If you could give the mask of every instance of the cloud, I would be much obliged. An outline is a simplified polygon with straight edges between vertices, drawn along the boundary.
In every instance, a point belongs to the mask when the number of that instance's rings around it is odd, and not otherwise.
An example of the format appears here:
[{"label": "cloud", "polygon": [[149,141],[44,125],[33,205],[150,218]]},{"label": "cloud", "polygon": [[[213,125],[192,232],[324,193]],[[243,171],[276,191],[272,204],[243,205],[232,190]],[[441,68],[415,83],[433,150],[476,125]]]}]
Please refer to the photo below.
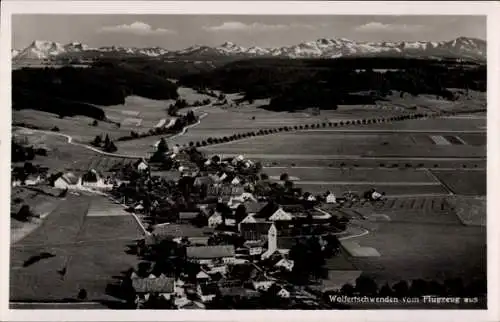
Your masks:
[{"label": "cloud", "polygon": [[150,35],[154,35],[173,34],[177,32],[167,29],[162,28],[158,28],[154,29],[151,25],[141,22],[137,21],[130,24],[125,24],[113,26],[105,26],[100,28],[98,32],[113,33],[126,33],[145,36]]},{"label": "cloud", "polygon": [[423,25],[411,24],[386,24],[378,22],[370,22],[356,27],[355,30],[361,32],[392,32],[396,33],[400,32],[404,32],[408,33],[421,31],[427,28]]},{"label": "cloud", "polygon": [[271,31],[288,30],[294,28],[314,29],[314,26],[309,25],[305,24],[287,24],[289,25],[281,24],[270,24],[256,23],[247,24],[240,22],[231,21],[229,22],[225,22],[220,25],[216,26],[204,26],[203,29],[207,31],[232,31],[255,32],[262,32]]}]

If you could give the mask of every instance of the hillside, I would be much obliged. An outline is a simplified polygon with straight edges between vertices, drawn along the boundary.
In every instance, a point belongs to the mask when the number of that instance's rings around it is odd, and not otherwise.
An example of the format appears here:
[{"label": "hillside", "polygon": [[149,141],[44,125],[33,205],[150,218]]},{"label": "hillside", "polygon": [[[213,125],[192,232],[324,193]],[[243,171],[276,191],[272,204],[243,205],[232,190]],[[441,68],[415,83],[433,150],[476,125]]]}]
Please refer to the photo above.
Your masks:
[{"label": "hillside", "polygon": [[176,85],[162,77],[123,63],[101,63],[88,68],[73,68],[69,67],[40,69],[36,68],[25,68],[12,71],[12,93],[13,109],[17,110],[26,109],[34,109],[54,113],[63,116],[83,115],[98,119],[104,119],[104,111],[95,105],[102,105],[106,106],[119,104],[123,104],[126,96],[135,95],[153,99],[174,99],[178,97]]}]

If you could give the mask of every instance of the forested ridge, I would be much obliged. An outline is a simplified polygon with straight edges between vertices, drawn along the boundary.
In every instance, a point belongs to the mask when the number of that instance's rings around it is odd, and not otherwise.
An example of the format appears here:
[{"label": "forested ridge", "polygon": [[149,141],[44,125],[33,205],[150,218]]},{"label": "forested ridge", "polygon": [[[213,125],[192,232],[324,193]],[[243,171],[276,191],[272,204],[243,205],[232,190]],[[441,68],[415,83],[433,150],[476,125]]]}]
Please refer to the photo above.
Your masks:
[{"label": "forested ridge", "polygon": [[382,99],[392,91],[406,92],[412,95],[431,94],[447,99],[454,99],[453,94],[447,88],[471,89],[481,91],[486,91],[486,66],[474,63],[464,63],[453,60],[434,60],[399,58],[343,58],[339,59],[257,59],[234,62],[209,72],[192,73],[180,78],[179,84],[184,86],[215,89],[230,93],[235,92],[244,93],[246,101],[262,98],[271,98],[270,109],[279,110],[292,110],[315,106],[324,109],[336,108],[336,104],[371,104],[377,99]]},{"label": "forested ridge", "polygon": [[74,68],[70,67],[56,68],[25,68],[12,71],[12,95],[13,109],[34,109],[54,113],[63,116],[83,115],[98,119],[103,119],[105,115],[102,109],[94,105],[101,105],[105,106],[123,104],[127,96],[136,95],[159,100],[174,99],[178,97],[176,85],[157,74],[144,71],[123,63],[102,63],[86,68]]}]

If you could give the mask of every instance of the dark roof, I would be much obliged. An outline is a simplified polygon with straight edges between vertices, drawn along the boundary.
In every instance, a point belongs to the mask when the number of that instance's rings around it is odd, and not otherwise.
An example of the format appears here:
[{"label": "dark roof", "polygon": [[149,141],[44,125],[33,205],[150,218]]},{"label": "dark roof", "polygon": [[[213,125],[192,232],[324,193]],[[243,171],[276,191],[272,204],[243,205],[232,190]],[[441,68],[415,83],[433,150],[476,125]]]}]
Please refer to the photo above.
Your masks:
[{"label": "dark roof", "polygon": [[261,294],[257,291],[252,290],[239,287],[224,287],[219,289],[222,296],[230,296],[249,297],[257,297]]},{"label": "dark roof", "polygon": [[260,202],[250,201],[249,202],[245,202],[244,204],[247,213],[257,213],[261,211],[266,205],[268,203],[264,202]]},{"label": "dark roof", "polygon": [[132,283],[133,287],[137,293],[174,293],[174,283],[175,279],[166,277],[160,277],[158,278],[136,278],[132,279]]},{"label": "dark roof", "polygon": [[217,293],[218,289],[218,285],[215,283],[203,283],[201,284],[200,285],[201,291],[203,295],[214,295]]},{"label": "dark roof", "polygon": [[213,258],[230,257],[234,256],[235,252],[234,246],[230,245],[218,245],[216,246],[201,246],[187,247],[186,252],[187,257],[190,258],[209,259]]},{"label": "dark roof", "polygon": [[247,240],[258,240],[262,238],[263,236],[267,236],[270,226],[271,228],[272,222],[258,222],[256,223],[241,223],[240,226],[240,232],[243,237]]},{"label": "dark roof", "polygon": [[193,219],[198,216],[199,213],[197,212],[180,212],[179,215],[179,219],[183,219],[188,220]]},{"label": "dark roof", "polygon": [[257,218],[268,218],[274,214],[280,207],[279,205],[273,202],[269,202],[254,216]]},{"label": "dark roof", "polygon": [[203,176],[195,178],[194,184],[197,185],[207,185],[207,186],[213,183],[213,181],[210,177],[206,176]]},{"label": "dark roof", "polygon": [[244,193],[244,188],[241,186],[225,185],[221,185],[223,186],[210,186],[208,190],[208,195],[215,196],[236,196],[240,195]]}]

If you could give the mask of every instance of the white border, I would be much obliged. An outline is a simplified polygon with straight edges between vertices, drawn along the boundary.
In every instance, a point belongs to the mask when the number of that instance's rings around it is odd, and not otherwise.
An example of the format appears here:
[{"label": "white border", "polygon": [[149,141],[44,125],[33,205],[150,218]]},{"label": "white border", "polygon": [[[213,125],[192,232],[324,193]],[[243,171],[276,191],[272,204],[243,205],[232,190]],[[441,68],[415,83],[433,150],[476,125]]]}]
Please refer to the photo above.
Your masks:
[{"label": "white border", "polygon": [[[495,183],[499,178],[500,118],[498,93],[500,89],[498,60],[500,56],[498,35],[494,32],[499,29],[499,4],[494,1],[446,2],[386,2],[372,1],[360,2],[276,1],[256,2],[202,1],[193,2],[183,1],[171,2],[153,1],[2,1],[1,8],[0,94],[1,101],[0,134],[0,179],[0,199],[2,207],[0,239],[2,271],[1,269],[0,290],[0,320],[17,321],[110,321],[117,320],[130,321],[151,320],[182,321],[214,321],[251,320],[258,321],[268,319],[290,321],[323,321],[327,320],[376,321],[456,321],[460,320],[475,321],[500,321],[498,289],[499,239],[498,233],[499,221],[494,209],[500,209],[499,191]],[[427,14],[454,15],[488,15],[488,21],[488,191],[488,216],[487,220],[488,242],[488,310],[478,311],[435,311],[407,311],[403,310],[393,311],[374,310],[366,311],[153,311],[71,310],[8,310],[8,290],[9,226],[8,212],[10,185],[8,181],[10,168],[9,149],[11,122],[10,101],[10,85],[11,65],[10,61],[11,33],[10,19],[12,13],[91,14],[242,14],[271,15],[281,14],[316,15],[423,15]]]}]

